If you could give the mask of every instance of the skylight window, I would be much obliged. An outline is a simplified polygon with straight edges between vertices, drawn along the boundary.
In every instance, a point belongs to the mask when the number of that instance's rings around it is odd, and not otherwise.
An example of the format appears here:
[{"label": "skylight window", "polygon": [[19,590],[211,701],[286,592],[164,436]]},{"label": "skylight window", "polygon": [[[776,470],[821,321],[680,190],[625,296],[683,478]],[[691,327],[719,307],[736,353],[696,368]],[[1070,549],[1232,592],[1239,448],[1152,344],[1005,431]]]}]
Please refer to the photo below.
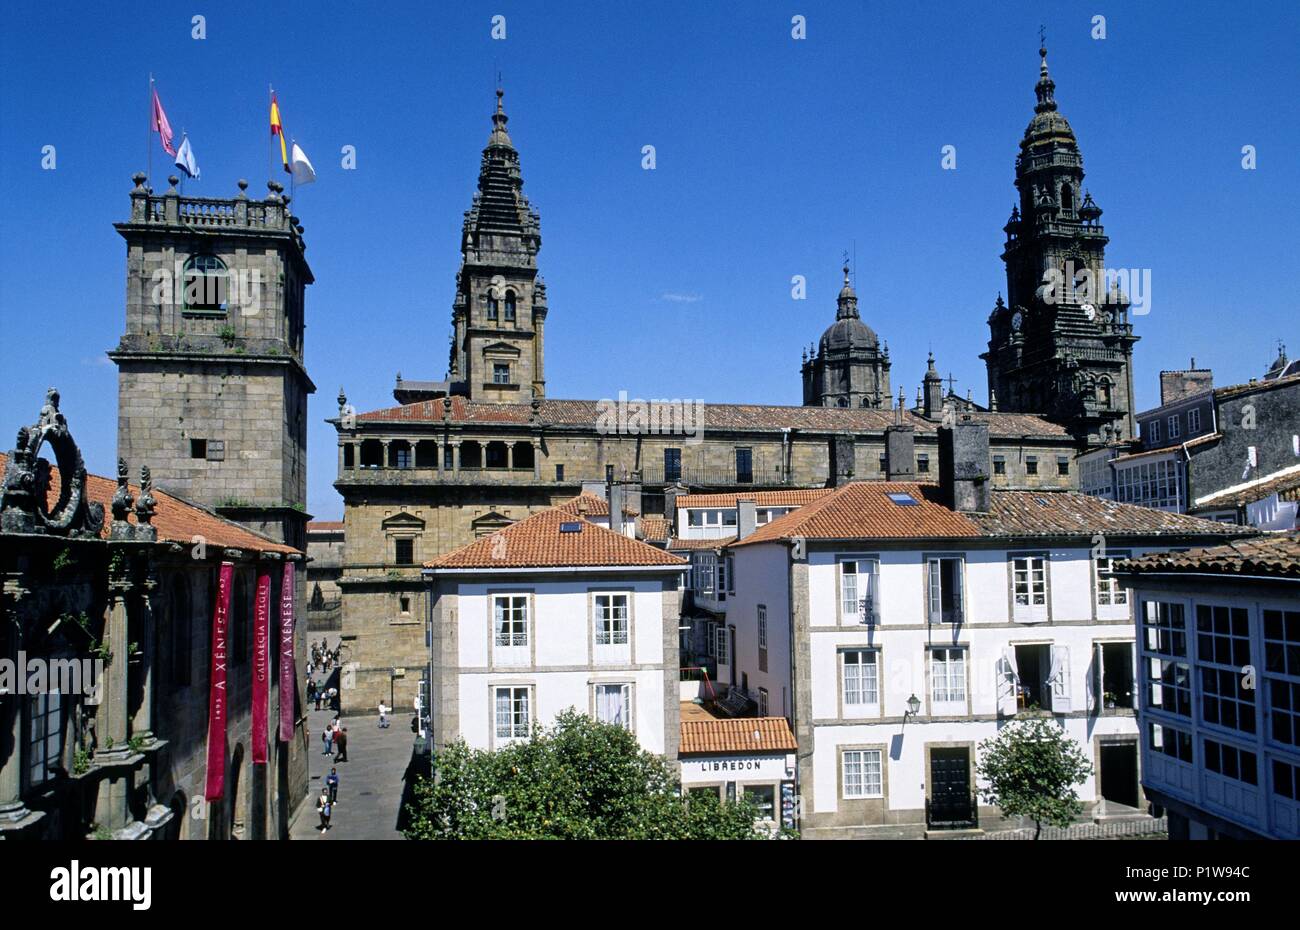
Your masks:
[{"label": "skylight window", "polygon": [[565,522],[560,524],[560,533],[580,533],[582,530],[582,521],[575,521],[573,522]]},{"label": "skylight window", "polygon": [[887,497],[898,506],[919,506],[919,502],[909,494],[904,492],[888,492]]}]

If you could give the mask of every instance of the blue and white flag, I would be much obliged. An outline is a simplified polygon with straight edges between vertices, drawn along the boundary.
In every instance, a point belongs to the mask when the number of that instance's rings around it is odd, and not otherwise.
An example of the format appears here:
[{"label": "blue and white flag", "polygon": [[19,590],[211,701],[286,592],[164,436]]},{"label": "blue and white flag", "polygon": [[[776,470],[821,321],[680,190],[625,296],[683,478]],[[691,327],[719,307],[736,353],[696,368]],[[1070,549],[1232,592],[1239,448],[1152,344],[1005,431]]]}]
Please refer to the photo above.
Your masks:
[{"label": "blue and white flag", "polygon": [[190,179],[197,179],[200,172],[187,136],[185,136],[177,152],[175,166],[183,171]]}]

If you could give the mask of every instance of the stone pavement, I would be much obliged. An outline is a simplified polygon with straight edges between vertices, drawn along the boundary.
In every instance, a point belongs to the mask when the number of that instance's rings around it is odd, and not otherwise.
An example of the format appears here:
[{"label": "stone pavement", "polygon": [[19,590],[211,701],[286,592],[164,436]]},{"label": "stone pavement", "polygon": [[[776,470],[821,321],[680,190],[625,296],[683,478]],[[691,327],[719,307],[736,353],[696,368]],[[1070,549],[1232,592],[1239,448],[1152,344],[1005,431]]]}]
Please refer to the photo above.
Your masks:
[{"label": "stone pavement", "polygon": [[[378,715],[345,717],[341,723],[349,729],[348,762],[333,763],[334,754],[324,755],[320,735],[334,713],[325,709],[308,713],[311,738],[309,794],[294,816],[290,826],[290,839],[320,840],[341,839],[390,840],[403,838],[397,827],[399,811],[415,736],[411,729],[413,713],[391,715],[388,729],[378,729]],[[340,779],[338,803],[334,808],[330,831],[320,833],[316,803],[331,766],[337,768]]]}]

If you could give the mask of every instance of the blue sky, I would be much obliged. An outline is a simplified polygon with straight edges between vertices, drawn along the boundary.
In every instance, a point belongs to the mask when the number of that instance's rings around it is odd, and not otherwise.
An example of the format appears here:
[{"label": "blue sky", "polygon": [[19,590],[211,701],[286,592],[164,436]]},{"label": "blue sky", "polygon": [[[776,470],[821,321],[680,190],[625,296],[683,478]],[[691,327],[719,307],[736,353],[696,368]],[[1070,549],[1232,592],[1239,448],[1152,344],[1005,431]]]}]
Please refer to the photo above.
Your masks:
[{"label": "blue sky", "polygon": [[[541,268],[549,287],[546,372],[550,397],[644,396],[798,404],[800,353],[833,320],[842,251],[854,251],[862,315],[891,346],[894,382],[913,397],[932,347],[941,370],[985,400],[986,315],[1005,280],[1000,255],[1018,142],[1033,110],[1039,24],[1045,24],[1058,103],[1080,139],[1089,189],[1105,212],[1109,267],[1152,269],[1151,314],[1137,319],[1136,381],[1140,408],[1158,402],[1158,370],[1185,366],[1192,355],[1226,384],[1261,374],[1282,337],[1296,354],[1300,121],[1300,3],[797,3],[477,3],[150,4],[102,13],[28,2],[7,5],[0,103],[0,428],[5,436],[36,415],[46,387],[54,383],[92,472],[113,473],[117,372],[104,356],[124,327],[124,244],[110,225],[127,217],[131,173],[144,168],[151,70],[174,127],[188,131],[203,173],[186,194],[231,197],[241,176],[262,194],[267,174],[267,84],[275,84],[286,126],[313,159],[320,180],[295,198],[316,280],[307,297],[307,367],[319,388],[310,405],[309,511],[337,518],[332,416],[340,384],[359,410],[390,405],[394,377],[443,377],[462,214],[470,203],[500,68],[527,193],[542,213]],[[166,158],[153,138],[154,188],[165,188]],[[808,299],[791,301],[790,278],[807,276]],[[956,146],[957,170],[940,169],[942,146]],[[207,39],[190,38],[194,13],[206,14]],[[791,39],[793,14],[807,17],[807,40]],[[56,145],[57,170],[41,169],[42,146]],[[1258,169],[1242,170],[1242,145],[1256,146]],[[506,16],[506,40],[490,38],[492,15]],[[641,147],[656,146],[657,169],[642,170]],[[356,146],[356,170],[340,167],[342,146]],[[1106,16],[1106,39],[1091,38],[1093,14]]]}]

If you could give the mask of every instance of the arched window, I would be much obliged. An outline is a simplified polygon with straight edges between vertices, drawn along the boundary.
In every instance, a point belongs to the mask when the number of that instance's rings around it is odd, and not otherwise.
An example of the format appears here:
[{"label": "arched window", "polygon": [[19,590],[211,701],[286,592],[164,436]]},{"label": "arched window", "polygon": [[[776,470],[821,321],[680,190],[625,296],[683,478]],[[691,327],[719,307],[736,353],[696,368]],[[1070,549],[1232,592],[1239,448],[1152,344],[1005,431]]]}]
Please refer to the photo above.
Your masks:
[{"label": "arched window", "polygon": [[497,299],[494,295],[489,295],[487,302],[487,318],[491,320],[496,320],[498,317],[498,311],[499,303]]},{"label": "arched window", "polygon": [[1072,190],[1069,184],[1062,184],[1060,195],[1060,202],[1062,210],[1073,210],[1073,199]]},{"label": "arched window", "polygon": [[507,291],[505,297],[504,316],[504,320],[508,322],[514,322],[516,318],[516,294],[512,291]]},{"label": "arched window", "polygon": [[227,309],[228,291],[228,272],[224,263],[213,255],[195,255],[186,261],[183,271],[183,310],[187,312],[208,313],[225,313]]},{"label": "arched window", "polygon": [[1110,408],[1113,402],[1112,389],[1112,382],[1107,378],[1102,378],[1098,383],[1098,400],[1102,407]]}]

